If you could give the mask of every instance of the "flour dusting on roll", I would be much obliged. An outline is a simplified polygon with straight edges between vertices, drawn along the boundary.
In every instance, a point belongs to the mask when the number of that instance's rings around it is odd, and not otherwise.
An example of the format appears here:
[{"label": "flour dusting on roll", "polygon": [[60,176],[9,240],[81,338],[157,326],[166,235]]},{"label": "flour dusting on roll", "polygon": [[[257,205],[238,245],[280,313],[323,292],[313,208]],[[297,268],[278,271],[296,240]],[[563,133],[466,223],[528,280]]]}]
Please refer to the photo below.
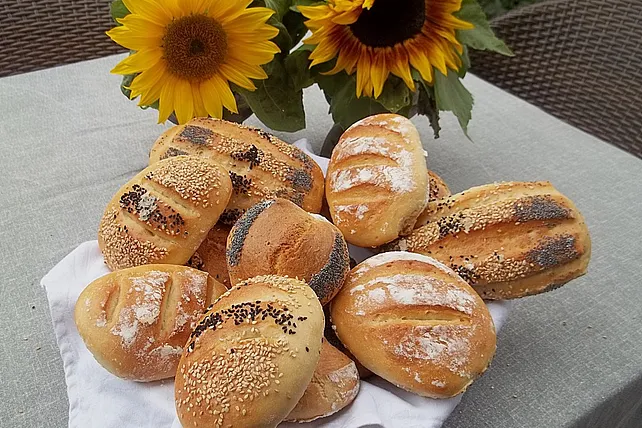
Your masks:
[{"label": "flour dusting on roll", "polygon": [[453,271],[441,263],[423,255],[400,252],[392,252],[378,255],[366,260],[352,270],[344,286],[331,305],[331,319],[340,340],[364,366],[379,376],[404,389],[426,397],[447,398],[461,393],[486,370],[495,352],[496,339],[494,325],[488,309],[474,290]]},{"label": "flour dusting on roll", "polygon": [[326,179],[326,196],[333,221],[350,243],[364,247],[375,247],[391,241],[411,231],[419,215],[426,205],[429,195],[429,183],[424,151],[417,131],[409,120],[401,116],[389,114],[370,116],[354,124],[342,136],[332,154]]}]

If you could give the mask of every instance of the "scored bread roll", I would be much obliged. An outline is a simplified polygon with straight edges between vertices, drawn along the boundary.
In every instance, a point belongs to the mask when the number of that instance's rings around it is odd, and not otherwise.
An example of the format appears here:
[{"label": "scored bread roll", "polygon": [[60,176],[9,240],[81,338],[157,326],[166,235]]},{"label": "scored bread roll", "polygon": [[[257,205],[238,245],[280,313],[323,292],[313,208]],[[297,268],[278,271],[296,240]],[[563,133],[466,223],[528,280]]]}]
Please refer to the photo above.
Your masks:
[{"label": "scored bread roll", "polygon": [[145,169],[120,188],[107,206],[99,226],[98,237],[99,246],[109,268],[113,270],[154,263],[184,265],[199,246],[224,209],[230,197],[232,186],[227,173],[212,161],[190,156],[178,156],[157,163]]},{"label": "scored bread roll", "polygon": [[[429,182],[429,202],[445,198],[451,195],[450,189],[448,187],[441,177],[432,171],[428,170]],[[432,205],[428,204],[416,221],[414,228],[418,228],[426,224],[431,214]]]},{"label": "scored bread roll", "polygon": [[200,321],[190,337],[179,364],[175,382],[175,401],[178,417],[183,427],[276,427],[292,410],[303,395],[319,361],[324,323],[322,307],[311,288],[300,280],[272,275],[252,278],[232,288],[219,299]]},{"label": "scored bread roll", "polygon": [[331,223],[319,215],[308,213],[288,200],[277,199],[264,201],[252,207],[240,218],[232,229],[228,238],[227,251],[228,268],[232,284],[259,275],[273,274],[299,278],[307,282],[315,292],[323,305],[329,302],[340,289],[350,269],[347,245],[341,232]]},{"label": "scored bread roll", "polygon": [[418,217],[428,203],[429,185],[425,156],[417,130],[407,118],[392,114],[382,114],[366,118],[352,125],[342,136],[333,151],[326,178],[326,197],[333,221],[351,244],[363,247],[374,247],[379,246],[411,232]]},{"label": "scored bread roll", "polygon": [[[337,336],[335,330],[330,322],[326,322],[324,337],[326,341],[354,362],[358,371],[360,379],[366,379],[372,376],[374,374],[362,365],[356,358],[341,342]],[[324,308],[325,319],[330,321],[330,305],[326,305]]]},{"label": "scored bread roll", "polygon": [[366,260],[352,270],[344,286],[331,305],[331,319],[339,338],[364,366],[379,376],[404,389],[426,397],[447,398],[461,393],[486,370],[495,352],[496,340],[494,324],[487,308],[475,291],[453,271],[442,264],[426,256],[404,252],[392,252],[378,255]]},{"label": "scored bread roll", "polygon": [[214,280],[206,273],[187,267],[162,264],[164,265],[147,265],[116,271],[95,280],[83,290],[75,306],[74,319],[79,333],[89,350],[103,367],[118,377],[138,381],[151,381],[174,377],[183,348],[193,328],[211,302],[227,290],[223,285]]},{"label": "scored bread roll", "polygon": [[431,215],[427,217],[428,223],[411,234],[386,246],[384,250],[404,250],[428,255],[448,265],[467,281],[485,299],[510,299],[541,293],[560,287],[567,282],[585,273],[590,259],[591,245],[589,232],[581,214],[570,200],[558,191],[548,182],[507,182],[476,187],[429,204]]},{"label": "scored bread roll", "polygon": [[324,340],[322,346],[319,362],[315,370],[311,381],[304,394],[295,407],[290,413],[285,420],[297,422],[310,422],[336,413],[351,403],[357,396],[360,384],[359,374],[355,363],[343,353]]},{"label": "scored bread roll", "polygon": [[306,154],[296,146],[285,143],[267,132],[218,119],[204,118],[195,118],[186,123],[169,129],[155,142],[150,154],[150,164],[169,157],[184,154],[196,155],[212,159],[228,170],[234,187],[234,192],[225,211],[221,217],[221,222],[232,226],[244,211],[264,199],[284,198],[293,202],[310,212],[318,213],[321,208],[324,183],[323,173],[318,165]]},{"label": "scored bread roll", "polygon": [[227,268],[226,253],[226,246],[227,240],[231,227],[218,222],[209,231],[205,239],[187,263],[188,266],[207,272],[215,279],[220,282],[228,288],[231,286],[229,275]]}]

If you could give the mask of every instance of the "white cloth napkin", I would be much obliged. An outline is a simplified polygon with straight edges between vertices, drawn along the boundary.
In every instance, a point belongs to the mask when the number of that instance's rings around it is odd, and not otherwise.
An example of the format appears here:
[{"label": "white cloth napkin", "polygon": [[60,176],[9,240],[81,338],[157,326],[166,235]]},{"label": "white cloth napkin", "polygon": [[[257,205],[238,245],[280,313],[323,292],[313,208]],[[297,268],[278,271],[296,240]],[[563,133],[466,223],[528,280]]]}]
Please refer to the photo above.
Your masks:
[{"label": "white cloth napkin", "polygon": [[[181,428],[175,413],[173,395],[173,379],[150,383],[140,383],[122,380],[112,375],[99,365],[85,346],[76,329],[73,318],[74,306],[81,291],[91,282],[109,272],[95,240],[82,244],[62,260],[42,279],[41,285],[45,288],[50,307],[55,335],[62,357],[70,406],[69,413],[69,428]],[[359,427],[422,428],[440,427],[460,400],[461,396],[446,400],[438,400],[423,398],[397,388],[381,379],[375,377],[361,383],[361,389],[355,401],[347,408],[335,415],[309,424],[280,424],[281,428],[308,427],[353,428]],[[496,302],[488,304],[497,329],[501,328],[510,308],[509,302]],[[367,250],[351,247],[351,255],[358,261],[368,256]],[[310,147],[304,139],[295,144],[310,154]],[[325,172],[328,160],[312,155]]]}]

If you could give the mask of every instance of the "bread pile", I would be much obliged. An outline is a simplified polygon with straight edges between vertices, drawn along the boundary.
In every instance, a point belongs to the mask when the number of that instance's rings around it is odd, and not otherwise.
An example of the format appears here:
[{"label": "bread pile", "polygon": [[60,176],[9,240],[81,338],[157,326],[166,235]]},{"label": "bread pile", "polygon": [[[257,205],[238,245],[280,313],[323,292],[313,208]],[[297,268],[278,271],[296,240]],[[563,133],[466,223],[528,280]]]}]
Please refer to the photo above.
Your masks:
[{"label": "bread pile", "polygon": [[[590,257],[590,238],[582,216],[572,202],[547,182],[489,184],[452,195],[443,180],[428,168],[418,132],[408,119],[385,113],[364,119],[349,127],[334,149],[325,179],[319,166],[305,153],[262,131],[214,119],[196,119],[166,131],[153,146],[148,167],[123,186],[108,204],[98,230],[99,245],[111,273],[89,284],[76,303],[75,322],[87,347],[104,368],[120,378],[143,382],[175,377],[175,401],[178,418],[184,427],[275,427],[282,421],[308,422],[340,412],[358,396],[361,377],[374,374],[403,389],[424,397],[447,398],[461,393],[490,366],[496,347],[495,326],[483,299],[513,299],[552,290],[585,273]],[[380,253],[352,267],[347,243]]]}]

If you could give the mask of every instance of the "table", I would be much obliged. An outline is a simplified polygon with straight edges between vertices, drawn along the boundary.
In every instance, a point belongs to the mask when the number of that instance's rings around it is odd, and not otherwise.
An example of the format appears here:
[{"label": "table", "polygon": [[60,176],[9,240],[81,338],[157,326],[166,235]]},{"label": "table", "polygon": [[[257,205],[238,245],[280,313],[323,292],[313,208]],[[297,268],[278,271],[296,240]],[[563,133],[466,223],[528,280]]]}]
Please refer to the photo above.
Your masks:
[{"label": "table", "polygon": [[[593,239],[593,256],[588,274],[559,290],[519,301],[500,335],[497,355],[486,375],[471,387],[445,427],[611,426],[642,423],[642,269],[642,165],[641,161],[560,121],[471,75],[465,82],[477,99],[470,131],[473,142],[466,140],[453,117],[444,113],[441,138],[435,141],[425,118],[414,118],[429,154],[429,167],[442,175],[453,191],[499,180],[549,180],[574,201],[585,216]],[[3,427],[66,427],[68,406],[61,362],[53,334],[46,298],[38,280],[57,262],[83,241],[95,239],[98,222],[106,205],[116,189],[146,165],[150,145],[165,127],[156,123],[156,111],[141,111],[118,92],[119,77],[107,73],[120,59],[109,57],[48,70],[0,79],[0,127],[1,169],[0,264],[3,279],[0,291],[0,405]],[[322,94],[314,87],[305,91],[309,129],[292,134],[276,134],[289,141],[306,136],[318,149],[332,124]]]}]

